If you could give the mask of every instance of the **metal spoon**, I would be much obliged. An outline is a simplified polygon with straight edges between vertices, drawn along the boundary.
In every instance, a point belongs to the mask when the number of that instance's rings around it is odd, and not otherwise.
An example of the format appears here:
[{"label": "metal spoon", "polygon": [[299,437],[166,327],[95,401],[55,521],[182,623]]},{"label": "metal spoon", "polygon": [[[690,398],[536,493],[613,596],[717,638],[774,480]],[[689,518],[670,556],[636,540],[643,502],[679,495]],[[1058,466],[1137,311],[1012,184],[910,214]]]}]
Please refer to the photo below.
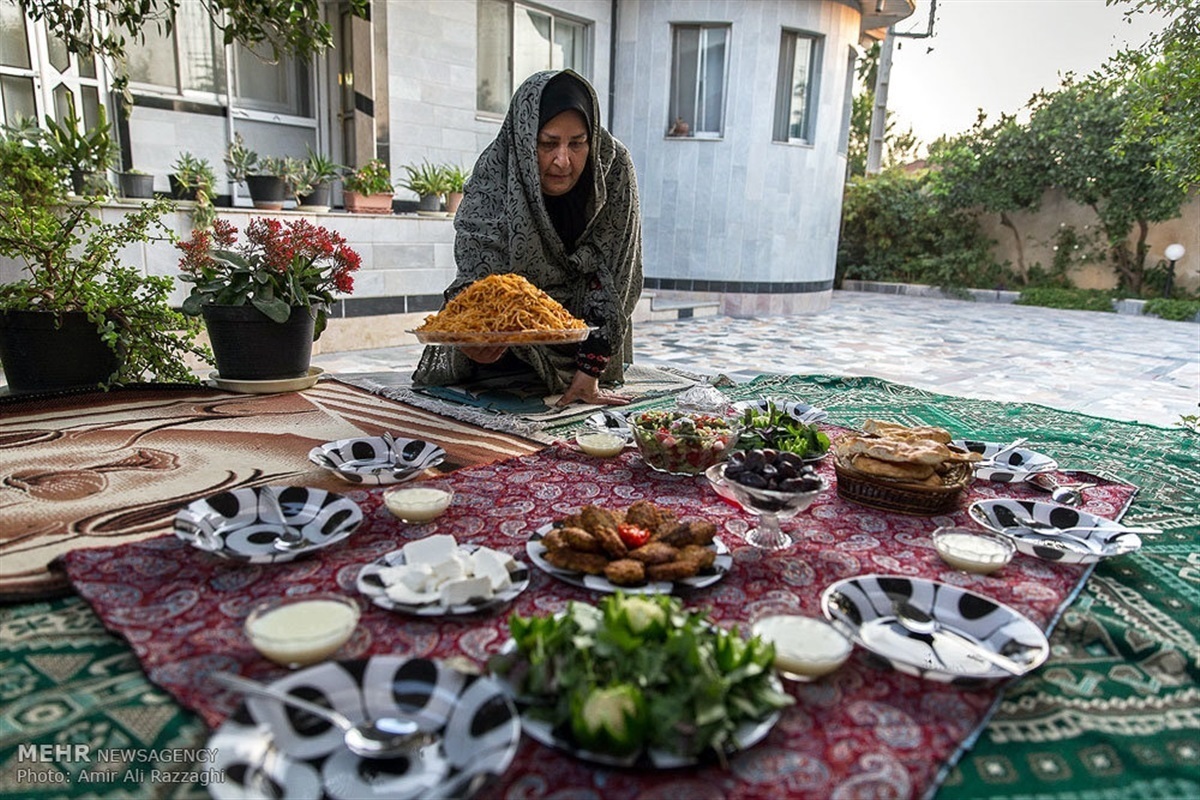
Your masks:
[{"label": "metal spoon", "polygon": [[1050,497],[1052,501],[1060,503],[1064,505],[1073,506],[1078,505],[1083,499],[1083,489],[1095,487],[1096,483],[1082,483],[1068,486],[1060,484],[1052,490]]},{"label": "metal spoon", "polygon": [[257,494],[259,519],[268,525],[270,529],[277,534],[277,538],[273,541],[272,546],[277,550],[283,552],[290,552],[310,547],[313,543],[306,538],[301,530],[288,524],[284,512],[276,494],[267,487],[261,487]]},{"label": "metal spoon", "polygon": [[947,628],[927,613],[917,608],[907,601],[899,601],[894,604],[896,619],[902,627],[914,633],[931,636],[935,640],[940,637],[946,639],[951,639],[968,649],[970,653],[1013,675],[1021,675],[1026,671],[1026,667],[1009,657],[997,652],[951,628]]},{"label": "metal spoon", "polygon": [[385,759],[409,754],[429,743],[435,738],[433,734],[420,732],[418,723],[413,719],[390,717],[381,717],[356,724],[339,712],[297,697],[279,689],[229,673],[213,673],[212,678],[218,683],[241,692],[270,698],[302,710],[326,720],[343,731],[345,744],[350,751],[364,758]]}]

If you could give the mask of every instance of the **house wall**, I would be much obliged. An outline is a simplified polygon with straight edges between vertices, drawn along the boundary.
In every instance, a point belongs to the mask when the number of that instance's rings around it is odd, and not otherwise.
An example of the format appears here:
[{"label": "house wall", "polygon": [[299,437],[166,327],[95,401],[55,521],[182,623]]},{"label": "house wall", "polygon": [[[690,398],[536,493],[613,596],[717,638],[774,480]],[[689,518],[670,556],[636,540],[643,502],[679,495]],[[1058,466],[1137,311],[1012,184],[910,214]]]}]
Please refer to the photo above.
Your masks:
[{"label": "house wall", "polygon": [[[389,120],[392,171],[398,185],[404,177],[403,164],[452,163],[471,168],[484,148],[497,136],[502,119],[476,113],[476,70],[477,6],[475,0],[410,0],[387,3]],[[603,119],[608,114],[609,66],[612,30],[610,0],[559,0],[555,2],[538,2],[531,5],[590,22],[592,27],[589,77],[600,98]],[[397,199],[416,199],[416,195],[398,187]]]},{"label": "house wall", "polygon": [[[741,2],[734,0],[620,0],[617,19],[619,60],[615,70],[614,134],[629,146],[637,166],[642,204],[646,285],[666,298],[719,300],[723,314],[738,316],[816,311],[829,306],[832,291],[846,159],[837,147],[843,119],[848,49],[859,41],[861,16],[857,4],[808,0]],[[718,22],[732,25],[724,138],[667,137],[673,23]],[[821,35],[814,142],[802,145],[771,141],[781,33],[784,28]]]}]

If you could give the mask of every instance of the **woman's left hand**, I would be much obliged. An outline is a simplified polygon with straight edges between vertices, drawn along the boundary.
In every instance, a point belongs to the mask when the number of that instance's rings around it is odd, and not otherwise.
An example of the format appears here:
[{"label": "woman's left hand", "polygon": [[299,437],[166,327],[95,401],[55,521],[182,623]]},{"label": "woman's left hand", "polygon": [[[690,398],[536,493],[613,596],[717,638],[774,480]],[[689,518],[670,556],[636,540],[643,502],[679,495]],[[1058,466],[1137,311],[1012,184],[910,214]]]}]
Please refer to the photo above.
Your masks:
[{"label": "woman's left hand", "polygon": [[605,390],[600,387],[598,378],[588,375],[581,371],[577,371],[571,383],[556,404],[559,407],[565,407],[573,402],[580,401],[588,404],[611,405],[625,405],[631,402],[631,397]]}]

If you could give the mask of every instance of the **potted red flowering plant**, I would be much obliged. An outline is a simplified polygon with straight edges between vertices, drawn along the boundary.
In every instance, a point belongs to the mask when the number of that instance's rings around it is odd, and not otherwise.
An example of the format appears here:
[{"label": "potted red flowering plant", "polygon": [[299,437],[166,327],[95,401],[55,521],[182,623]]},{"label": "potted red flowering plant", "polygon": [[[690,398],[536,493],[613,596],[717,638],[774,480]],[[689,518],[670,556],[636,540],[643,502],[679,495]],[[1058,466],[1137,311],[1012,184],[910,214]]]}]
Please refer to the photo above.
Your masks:
[{"label": "potted red flowering plant", "polygon": [[301,219],[285,223],[277,219],[257,217],[245,227],[244,240],[239,242],[237,228],[226,220],[217,219],[210,230],[193,230],[191,238],[180,243],[182,280],[194,285],[181,307],[185,314],[204,316],[220,378],[233,380],[283,380],[308,374],[312,346],[326,327],[328,307],[334,300],[334,293],[349,294],[353,289],[353,275],[362,260],[341,235]]}]

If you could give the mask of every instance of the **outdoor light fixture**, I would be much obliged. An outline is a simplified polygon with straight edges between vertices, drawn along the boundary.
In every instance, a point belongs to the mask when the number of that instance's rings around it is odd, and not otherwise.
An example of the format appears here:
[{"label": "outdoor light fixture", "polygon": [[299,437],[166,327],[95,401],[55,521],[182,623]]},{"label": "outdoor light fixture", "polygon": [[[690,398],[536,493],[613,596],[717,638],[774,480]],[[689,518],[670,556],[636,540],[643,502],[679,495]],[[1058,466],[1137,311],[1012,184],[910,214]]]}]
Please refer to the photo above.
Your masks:
[{"label": "outdoor light fixture", "polygon": [[1172,293],[1176,262],[1184,257],[1186,251],[1184,247],[1181,243],[1172,243],[1165,248],[1164,255],[1169,263],[1168,271],[1165,282],[1163,294],[1164,298],[1170,298]]}]

